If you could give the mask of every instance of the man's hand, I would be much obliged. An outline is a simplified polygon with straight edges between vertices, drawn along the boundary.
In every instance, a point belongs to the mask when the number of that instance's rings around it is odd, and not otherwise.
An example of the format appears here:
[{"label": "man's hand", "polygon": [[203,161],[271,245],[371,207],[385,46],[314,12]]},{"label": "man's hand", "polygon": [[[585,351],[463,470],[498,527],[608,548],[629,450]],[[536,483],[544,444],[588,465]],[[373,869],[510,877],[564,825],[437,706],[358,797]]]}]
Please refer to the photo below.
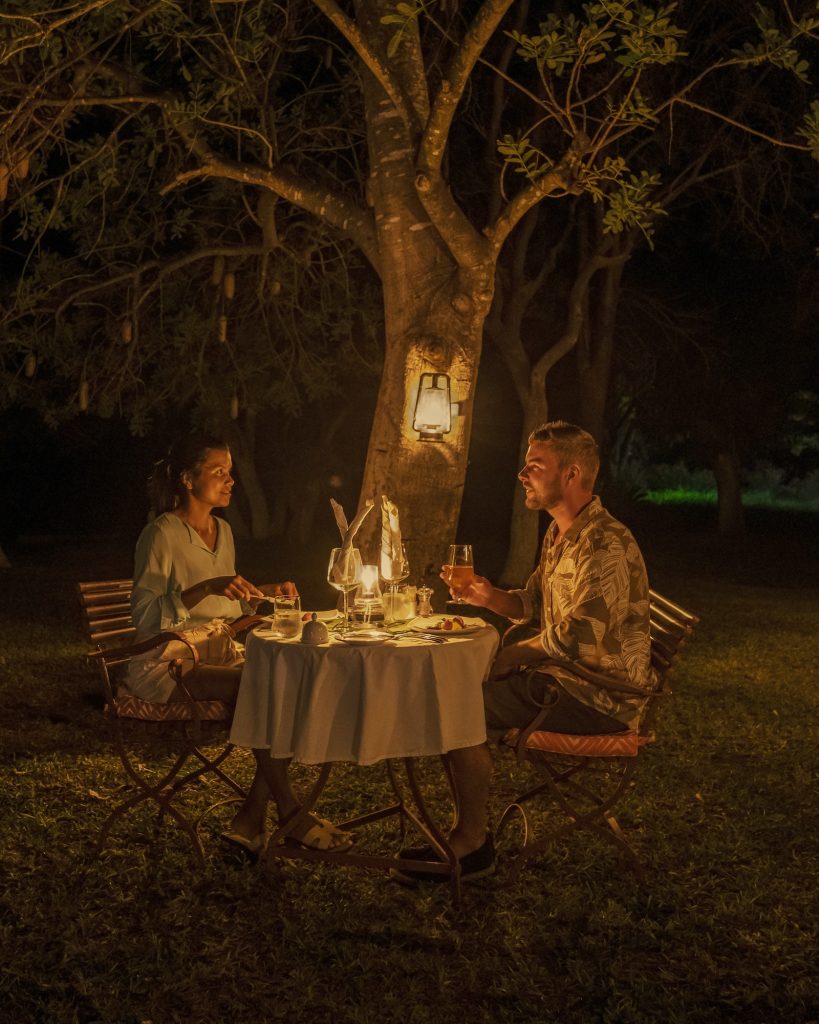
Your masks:
[{"label": "man's hand", "polygon": [[458,588],[451,586],[445,570],[441,570],[440,576],[449,586],[450,594],[455,601],[489,609],[508,618],[517,619],[523,615],[523,605],[519,596],[506,590],[493,586],[489,580],[475,574],[469,582]]},{"label": "man's hand", "polygon": [[501,648],[496,657],[489,675],[489,679],[500,679],[512,673],[522,666],[530,666],[546,660],[547,656],[542,645],[540,634],[529,639]]},{"label": "man's hand", "polygon": [[476,575],[465,585],[457,589],[450,585],[446,572],[442,569],[440,576],[449,586],[449,591],[453,599],[459,602],[471,604],[480,607],[488,607],[492,599],[495,589],[488,579]]}]

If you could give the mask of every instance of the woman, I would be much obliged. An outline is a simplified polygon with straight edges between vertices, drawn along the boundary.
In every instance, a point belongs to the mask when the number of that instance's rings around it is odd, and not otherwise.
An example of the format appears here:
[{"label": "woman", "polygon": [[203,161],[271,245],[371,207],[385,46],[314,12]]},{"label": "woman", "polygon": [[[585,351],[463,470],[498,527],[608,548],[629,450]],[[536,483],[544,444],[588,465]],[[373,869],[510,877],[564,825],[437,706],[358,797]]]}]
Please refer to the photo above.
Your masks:
[{"label": "woman", "polygon": [[[202,436],[189,436],[173,445],[166,458],[157,463],[148,483],[156,518],[142,531],[136,546],[132,610],[137,642],[165,630],[188,630],[220,618],[230,622],[251,611],[258,601],[280,594],[297,596],[293,581],[257,587],[235,572],[235,548],[229,523],[213,515],[213,509],[229,505],[233,486],[231,453],[226,442]],[[301,809],[288,778],[289,759],[272,759],[267,750],[253,750],[258,766],[249,794],[223,838],[255,858],[267,842],[266,811],[271,789],[281,823]],[[127,690],[146,701],[163,702],[185,699],[186,695],[168,672],[169,662],[148,655],[131,659]],[[200,664],[197,672],[184,682],[195,699],[220,699],[235,704],[241,675],[242,655],[230,655],[228,664]],[[296,835],[289,838],[316,849],[346,849],[351,843],[350,836],[324,820],[308,815]]]}]

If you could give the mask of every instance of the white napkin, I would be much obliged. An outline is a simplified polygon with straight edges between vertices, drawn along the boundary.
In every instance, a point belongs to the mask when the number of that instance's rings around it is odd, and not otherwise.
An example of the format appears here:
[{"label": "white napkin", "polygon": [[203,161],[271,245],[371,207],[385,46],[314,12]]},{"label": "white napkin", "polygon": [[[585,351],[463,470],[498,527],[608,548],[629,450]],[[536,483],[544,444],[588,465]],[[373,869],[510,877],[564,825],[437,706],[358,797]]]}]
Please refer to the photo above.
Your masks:
[{"label": "white napkin", "polygon": [[342,508],[335,500],[331,498],[331,506],[341,534],[342,541],[341,548],[334,564],[332,571],[333,579],[342,580],[346,574],[346,569],[353,546],[353,540],[362,523],[375,504],[372,499],[367,499],[364,505],[358,512],[349,526]]},{"label": "white napkin", "polygon": [[403,564],[402,543],[398,509],[395,505],[386,495],[382,495],[382,521],[381,536],[380,569],[382,578],[386,580],[399,578],[402,574]]}]

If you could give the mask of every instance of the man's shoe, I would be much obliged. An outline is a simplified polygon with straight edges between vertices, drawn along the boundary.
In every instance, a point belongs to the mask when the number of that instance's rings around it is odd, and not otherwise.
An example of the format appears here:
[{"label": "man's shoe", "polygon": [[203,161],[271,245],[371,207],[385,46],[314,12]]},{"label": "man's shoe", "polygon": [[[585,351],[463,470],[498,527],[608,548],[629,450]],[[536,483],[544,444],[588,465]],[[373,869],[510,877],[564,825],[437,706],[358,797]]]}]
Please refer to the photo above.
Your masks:
[{"label": "man's shoe", "polygon": [[[496,866],[495,852],[492,834],[487,832],[487,838],[481,847],[459,858],[461,871],[460,878],[461,882],[473,881],[493,874]],[[403,884],[414,884],[418,882],[440,883],[450,881],[450,876],[444,873],[430,872],[423,869],[391,868],[390,877]],[[444,859],[430,846],[408,849],[400,852],[400,860],[436,861],[444,863]]]}]

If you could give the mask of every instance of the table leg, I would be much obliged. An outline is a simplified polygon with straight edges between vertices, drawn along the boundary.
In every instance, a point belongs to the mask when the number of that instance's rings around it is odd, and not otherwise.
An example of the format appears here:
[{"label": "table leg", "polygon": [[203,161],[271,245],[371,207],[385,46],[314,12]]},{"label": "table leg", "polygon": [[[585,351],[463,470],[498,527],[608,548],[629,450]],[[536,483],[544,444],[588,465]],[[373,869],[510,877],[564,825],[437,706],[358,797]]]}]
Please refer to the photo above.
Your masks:
[{"label": "table leg", "polygon": [[438,861],[417,861],[403,860],[399,857],[363,853],[352,850],[316,850],[296,845],[287,845],[286,840],[291,831],[312,812],[331,775],[333,764],[328,762],[320,766],[319,776],[298,811],[276,829],[271,838],[264,856],[315,861],[325,861],[348,866],[386,870],[398,867],[424,870],[434,874],[448,874],[451,894],[456,905],[460,905],[460,865],[445,836],[433,820],[427,808],[416,775],[415,758],[403,758],[408,790],[412,798],[412,807],[406,800],[392,761],[386,762],[387,775],[396,800],[394,804],[372,810],[339,824],[346,830],[353,830],[394,815],[399,818],[403,839],[407,821],[428,841],[442,859]]}]

